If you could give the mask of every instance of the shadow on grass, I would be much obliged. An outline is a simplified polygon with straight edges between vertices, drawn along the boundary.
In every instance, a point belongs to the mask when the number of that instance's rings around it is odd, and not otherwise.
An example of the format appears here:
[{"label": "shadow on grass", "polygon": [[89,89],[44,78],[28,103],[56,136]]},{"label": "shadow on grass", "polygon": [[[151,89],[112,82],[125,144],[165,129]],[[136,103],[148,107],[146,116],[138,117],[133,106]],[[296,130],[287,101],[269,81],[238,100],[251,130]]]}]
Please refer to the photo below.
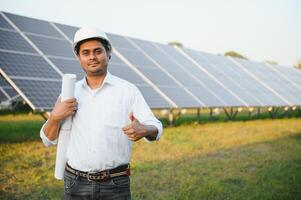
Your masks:
[{"label": "shadow on grass", "polygon": [[301,199],[301,132],[296,135],[282,138],[272,141],[243,146],[236,148],[219,151],[215,153],[204,155],[191,157],[175,161],[164,161],[153,163],[136,163],[133,168],[132,185],[133,199],[235,199],[239,200],[250,199],[281,199],[286,200]]}]

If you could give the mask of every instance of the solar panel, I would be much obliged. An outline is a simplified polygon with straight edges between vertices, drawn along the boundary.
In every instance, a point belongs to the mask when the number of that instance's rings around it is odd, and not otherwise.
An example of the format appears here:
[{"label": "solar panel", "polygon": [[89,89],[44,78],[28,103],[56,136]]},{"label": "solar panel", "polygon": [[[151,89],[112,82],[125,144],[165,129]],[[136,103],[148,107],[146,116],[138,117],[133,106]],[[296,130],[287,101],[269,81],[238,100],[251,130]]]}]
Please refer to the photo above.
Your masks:
[{"label": "solar panel", "polygon": [[108,66],[108,71],[109,71],[113,74],[119,77],[129,81],[137,86],[140,90],[142,94],[151,108],[168,108],[172,106],[161,96],[143,79],[134,71],[121,60],[116,55],[113,50],[113,52],[110,63]]},{"label": "solar panel", "polygon": [[52,37],[61,38],[63,38],[62,35],[58,34],[60,33],[54,29],[49,22],[42,20],[35,19],[27,17],[17,15],[5,12],[4,14],[23,32],[37,34],[44,35]]},{"label": "solar panel", "polygon": [[[134,83],[140,90],[151,108],[161,108],[180,107],[184,108],[209,107],[256,106],[276,106],[301,105],[301,84],[300,73],[293,70],[277,66],[274,68],[258,63],[227,58],[223,56],[218,56],[184,48],[184,49],[175,48],[170,46],[108,33],[114,49],[108,68],[112,74]],[[78,80],[84,78],[84,73],[71,48],[74,34],[78,28],[71,26],[0,12],[0,72],[13,88],[0,88],[0,99],[16,90],[22,97],[34,110],[39,111],[51,110],[60,91],[61,79],[61,73],[76,73]]]},{"label": "solar panel", "polygon": [[109,37],[115,49],[119,52],[132,64],[143,74],[165,94],[174,102],[181,107],[198,107],[202,105],[199,102],[193,98],[191,94],[181,86],[174,80],[163,71],[159,68],[148,58],[135,47],[124,37],[112,34],[108,34],[108,38]]},{"label": "solar panel", "polygon": [[65,25],[57,23],[54,23],[56,27],[57,26],[70,40],[74,41],[73,40],[75,33],[79,28],[77,27]]},{"label": "solar panel", "polygon": [[1,69],[8,73],[6,74],[9,76],[27,77],[46,78],[60,79],[60,77],[58,73],[40,56],[34,55],[30,55],[15,53],[1,52],[0,57],[0,63]]},{"label": "solar panel", "polygon": [[77,76],[77,80],[84,78],[84,72],[78,61],[75,59],[57,58],[48,58],[65,74],[76,74]]},{"label": "solar panel", "polygon": [[288,80],[291,82],[293,87],[301,88],[301,70],[292,67],[288,67],[276,65],[270,66],[271,67],[269,68],[273,70],[277,73],[283,76]]},{"label": "solar panel", "polygon": [[6,101],[10,99],[11,98],[9,94],[4,90],[5,86],[6,88],[8,84],[7,85],[5,81],[1,76],[0,78],[0,103],[4,101]]},{"label": "solar panel", "polygon": [[[232,76],[237,82],[239,84],[245,88],[249,92],[257,99],[261,102],[261,106],[275,106],[279,105],[279,102],[284,103],[283,101],[268,89],[259,83],[256,79],[251,76],[245,71],[236,65],[229,65],[227,66],[231,67],[233,73]],[[228,59],[228,63],[232,60]],[[234,64],[236,63],[231,63]]]},{"label": "solar panel", "polygon": [[28,52],[32,53],[36,53],[36,51],[22,38],[20,34],[14,31],[2,30],[0,28],[0,49],[6,50],[17,51]]},{"label": "solar panel", "polygon": [[56,100],[60,93],[61,87],[61,82],[59,81],[55,81],[35,80],[13,79],[12,80],[16,85],[23,93],[25,96],[30,98],[30,101],[33,105],[35,110],[42,111],[51,110]]},{"label": "solar panel", "polygon": [[[215,99],[218,99],[220,103],[213,105],[209,103],[208,104],[213,107],[236,106],[243,106],[243,103],[236,98],[233,94],[226,90],[215,80],[202,71],[197,65],[196,61],[192,60],[190,60],[181,53],[176,49],[166,45],[159,45],[166,55],[173,58],[179,65],[184,66],[185,70],[191,74],[199,83],[204,84],[207,89],[208,93],[215,96]],[[203,95],[204,97],[206,93],[204,93]],[[199,95],[202,95],[201,92]]]},{"label": "solar panel", "polygon": [[281,73],[280,70],[282,68],[288,68],[286,67],[274,66],[276,67],[269,67],[270,69],[268,70],[272,69],[272,74],[274,78],[278,80],[276,85],[275,83],[273,87],[280,87],[281,84],[281,88],[277,88],[277,91],[285,96],[285,98],[289,101],[294,105],[300,105],[301,103],[301,84],[300,86],[301,80],[301,74],[300,70],[299,70],[292,68],[291,67],[292,71],[287,70],[287,71]]},{"label": "solar panel", "polygon": [[11,88],[3,88],[4,91],[9,95],[10,99],[14,98],[15,96],[19,96],[14,89],[10,87]]},{"label": "solar panel", "polygon": [[0,76],[0,102],[1,102],[5,101],[10,100],[17,97],[18,96],[19,96],[15,90],[8,84],[2,76]]},{"label": "solar panel", "polygon": [[13,30],[13,28],[0,14],[0,28],[8,29]]},{"label": "solar panel", "polygon": [[142,51],[149,55],[157,64],[165,70],[176,79],[183,85],[203,103],[202,107],[210,107],[214,106],[219,107],[226,106],[222,99],[220,99],[211,91],[206,87],[207,86],[191,73],[185,69],[185,66],[181,66],[177,61],[166,53],[160,46],[165,46],[163,45],[152,42],[145,41],[132,38],[128,38],[141,49],[139,50]]},{"label": "solar panel", "polygon": [[295,103],[295,98],[285,91],[287,89],[287,83],[281,78],[275,74],[275,73],[262,63],[255,62],[238,58],[233,60],[237,61],[243,68],[244,66],[245,70],[247,70],[249,74],[251,74],[254,78],[278,97],[277,102],[278,106],[285,106],[290,105]]},{"label": "solar panel", "polygon": [[188,49],[187,49],[182,50],[186,53],[199,64],[201,68],[210,74],[229,90],[236,98],[239,98],[241,105],[250,106],[262,106],[261,102],[250,93],[248,92],[248,88],[245,88],[234,79],[233,74],[233,70],[231,70],[231,68],[233,64],[228,61],[225,57],[221,56],[214,55]]},{"label": "solar panel", "polygon": [[75,58],[75,56],[71,50],[72,48],[71,44],[66,40],[62,39],[48,38],[39,36],[29,35],[28,36],[29,38],[45,55],[50,56],[55,56],[71,58]]},{"label": "solar panel", "polygon": [[[1,73],[7,77],[22,94],[22,95],[33,108],[39,110],[47,110],[51,109],[60,89],[60,76],[57,72],[42,56],[35,54],[35,50],[31,53],[24,53],[29,49],[33,49],[30,45],[20,34],[15,31],[13,31],[26,46],[26,48],[19,48],[20,45],[13,49],[14,51],[10,52],[6,46],[2,47],[6,50],[1,53],[0,63],[1,67]],[[84,74],[78,62],[74,57],[71,47],[70,41],[68,41],[63,37],[53,34],[57,32],[62,32],[69,37],[78,28],[59,24],[50,25],[50,23],[29,18],[21,19],[23,17],[10,14],[6,15],[25,35],[43,54],[47,56],[52,65],[56,66],[62,73],[76,73],[79,79],[83,78]],[[114,74],[122,78],[128,79],[131,78],[129,81],[136,83],[141,90],[142,94],[146,97],[146,100],[152,108],[169,108],[171,105],[161,96],[147,83],[137,75],[137,74],[115,55],[113,55],[110,65],[111,71],[115,71]],[[54,32],[47,34],[36,29],[28,27],[33,25],[44,27],[51,30],[54,26]],[[47,91],[45,94],[45,89],[42,89],[47,86],[51,88],[55,87],[55,90]],[[41,96],[47,96],[46,100]],[[61,31],[56,31],[56,28]],[[12,39],[11,42],[16,40]]]},{"label": "solar panel", "polygon": [[1,102],[5,101],[9,99],[6,95],[1,89],[0,87],[0,102]]}]

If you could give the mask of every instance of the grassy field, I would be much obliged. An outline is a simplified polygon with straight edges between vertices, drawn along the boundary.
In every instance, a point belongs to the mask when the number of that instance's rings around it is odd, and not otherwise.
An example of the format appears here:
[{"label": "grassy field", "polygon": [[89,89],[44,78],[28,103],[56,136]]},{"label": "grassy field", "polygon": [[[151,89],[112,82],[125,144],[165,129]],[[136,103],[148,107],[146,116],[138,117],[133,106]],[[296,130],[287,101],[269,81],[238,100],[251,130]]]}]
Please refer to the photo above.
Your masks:
[{"label": "grassy field", "polygon": [[[261,120],[248,121],[204,123],[200,125],[192,124],[165,129],[164,135],[160,141],[151,144],[141,141],[135,143],[133,148],[131,186],[133,199],[231,199],[284,199],[301,199],[301,118],[292,118],[291,119]],[[63,182],[55,180],[53,176],[55,153],[56,148],[44,148],[38,137],[38,133],[43,120],[37,116],[20,116],[16,118],[9,115],[0,117],[0,199],[61,199],[63,191]]]}]

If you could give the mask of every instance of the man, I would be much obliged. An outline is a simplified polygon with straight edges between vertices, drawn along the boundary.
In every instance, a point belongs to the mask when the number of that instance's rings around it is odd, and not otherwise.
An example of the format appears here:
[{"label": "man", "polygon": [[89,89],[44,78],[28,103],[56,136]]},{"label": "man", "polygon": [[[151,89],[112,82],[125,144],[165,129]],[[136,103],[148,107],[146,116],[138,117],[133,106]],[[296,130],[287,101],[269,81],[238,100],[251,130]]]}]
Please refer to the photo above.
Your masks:
[{"label": "man", "polygon": [[73,47],[76,55],[85,73],[85,78],[77,82],[75,88],[75,98],[61,102],[59,97],[48,119],[41,129],[40,135],[43,141],[46,146],[57,144],[57,140],[60,124],[66,117],[73,116],[69,145],[67,151],[67,163],[64,178],[64,199],[131,199],[129,174],[130,176],[129,162],[130,158],[132,141],[137,141],[143,138],[149,141],[158,140],[163,132],[161,122],[155,118],[137,87],[132,84],[109,73],[107,69],[112,49],[111,44],[104,32],[92,27],[85,27],[78,30],[75,35]]}]

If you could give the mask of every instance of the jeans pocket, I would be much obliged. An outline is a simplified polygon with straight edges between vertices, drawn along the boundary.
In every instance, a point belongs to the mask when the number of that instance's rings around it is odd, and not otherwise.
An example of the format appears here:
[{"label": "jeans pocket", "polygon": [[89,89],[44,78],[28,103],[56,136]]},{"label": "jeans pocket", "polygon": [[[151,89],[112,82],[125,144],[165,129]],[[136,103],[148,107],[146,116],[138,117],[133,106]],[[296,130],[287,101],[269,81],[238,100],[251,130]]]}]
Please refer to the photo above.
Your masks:
[{"label": "jeans pocket", "polygon": [[113,184],[113,185],[121,187],[128,187],[130,184],[130,180],[129,176],[118,176],[120,177],[115,177],[111,179],[111,181]]},{"label": "jeans pocket", "polygon": [[65,172],[64,177],[64,185],[65,189],[69,190],[74,186],[77,179],[77,175],[72,174],[68,172]]}]

